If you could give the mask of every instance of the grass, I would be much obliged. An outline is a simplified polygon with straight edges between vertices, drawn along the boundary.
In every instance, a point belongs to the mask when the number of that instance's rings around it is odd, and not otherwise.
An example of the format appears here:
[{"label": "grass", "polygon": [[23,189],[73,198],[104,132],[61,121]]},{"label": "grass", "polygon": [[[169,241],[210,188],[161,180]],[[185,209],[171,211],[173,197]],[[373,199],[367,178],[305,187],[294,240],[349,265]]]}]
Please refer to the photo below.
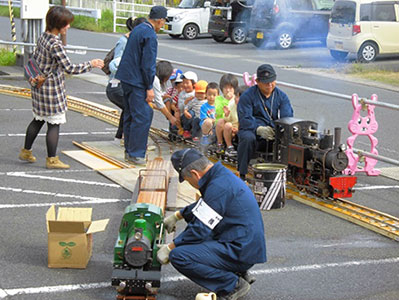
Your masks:
[{"label": "grass", "polygon": [[6,50],[8,49],[0,49],[0,66],[8,66],[15,65],[16,61],[16,55],[11,51]]},{"label": "grass", "polygon": [[101,19],[97,21],[93,18],[88,17],[84,16],[75,15],[74,17],[74,21],[71,23],[71,27],[75,27],[74,28],[86,30],[98,32],[112,32],[113,30],[113,12],[110,10],[106,10],[102,11]]},{"label": "grass", "polygon": [[[9,10],[8,6],[0,6],[0,16],[4,16],[9,17]],[[20,16],[20,8],[14,7],[13,10],[14,18],[19,18]]]},{"label": "grass", "polygon": [[378,69],[378,68],[367,67],[359,63],[355,63],[344,69],[344,73],[359,78],[379,82],[399,87],[399,72]]}]

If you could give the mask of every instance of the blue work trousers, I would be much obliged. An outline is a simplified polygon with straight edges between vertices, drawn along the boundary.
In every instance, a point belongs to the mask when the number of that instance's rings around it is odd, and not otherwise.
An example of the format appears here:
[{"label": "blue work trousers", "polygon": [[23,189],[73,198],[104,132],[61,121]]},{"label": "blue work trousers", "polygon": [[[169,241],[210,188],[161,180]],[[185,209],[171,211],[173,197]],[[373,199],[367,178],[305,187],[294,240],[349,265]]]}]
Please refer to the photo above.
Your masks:
[{"label": "blue work trousers", "polygon": [[146,101],[147,93],[146,89],[139,88],[126,83],[122,81],[122,87],[124,94],[124,103],[125,107],[124,116],[124,122],[123,124],[125,148],[130,157],[139,157],[144,158],[146,153],[149,131],[152,122],[153,114],[153,110]]},{"label": "blue work trousers", "polygon": [[169,257],[171,263],[178,271],[197,284],[211,291],[218,293],[229,293],[235,288],[238,278],[235,272],[245,272],[254,265],[240,262],[231,258],[232,249],[229,249],[228,244],[218,242],[218,241],[211,240],[198,244],[192,244],[179,246],[172,250]]},{"label": "blue work trousers", "polygon": [[238,135],[237,159],[238,163],[237,169],[238,169],[240,175],[246,175],[248,172],[248,166],[251,159],[256,157],[256,151],[272,151],[272,149],[269,149],[269,145],[266,140],[256,135],[253,131],[245,130],[239,130]]}]

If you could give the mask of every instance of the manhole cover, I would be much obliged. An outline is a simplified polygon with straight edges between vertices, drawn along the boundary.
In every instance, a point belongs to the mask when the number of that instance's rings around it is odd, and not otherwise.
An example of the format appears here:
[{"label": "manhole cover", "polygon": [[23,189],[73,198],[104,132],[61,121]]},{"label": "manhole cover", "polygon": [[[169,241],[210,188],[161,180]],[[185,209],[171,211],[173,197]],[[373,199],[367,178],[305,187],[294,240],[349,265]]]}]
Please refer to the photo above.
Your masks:
[{"label": "manhole cover", "polygon": [[0,75],[9,75],[9,74],[0,70]]}]

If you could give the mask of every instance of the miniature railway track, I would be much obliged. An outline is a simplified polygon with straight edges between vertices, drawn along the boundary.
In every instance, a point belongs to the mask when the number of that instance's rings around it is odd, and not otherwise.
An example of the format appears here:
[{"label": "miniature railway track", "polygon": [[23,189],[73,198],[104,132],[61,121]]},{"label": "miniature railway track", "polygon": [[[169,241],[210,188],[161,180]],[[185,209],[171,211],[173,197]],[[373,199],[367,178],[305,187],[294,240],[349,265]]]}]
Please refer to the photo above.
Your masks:
[{"label": "miniature railway track", "polygon": [[[329,213],[364,227],[399,242],[399,218],[395,217],[343,199],[322,199],[308,194],[304,194],[291,184],[287,183],[287,194],[289,198]],[[85,115],[91,116],[115,126],[118,126],[119,120],[119,115],[118,111],[108,107],[74,97],[68,96],[68,109],[79,112]],[[27,98],[31,99],[30,90],[25,88],[21,88],[5,85],[0,85],[0,93]],[[171,145],[175,145],[175,143],[169,141],[168,132],[152,127],[149,132],[154,138],[159,137]],[[234,166],[230,163],[224,162],[225,166],[235,172]],[[185,145],[196,146],[196,144],[190,141],[184,141]],[[217,159],[213,157],[209,157],[213,162]],[[102,157],[100,152],[95,154]],[[122,168],[127,167],[123,164]],[[159,145],[159,139],[156,143]]]},{"label": "miniature railway track", "polygon": [[307,194],[300,192],[296,187],[289,183],[287,183],[287,194],[289,198],[329,213],[359,225],[397,241],[399,241],[399,218],[380,212],[344,199],[323,199]]}]

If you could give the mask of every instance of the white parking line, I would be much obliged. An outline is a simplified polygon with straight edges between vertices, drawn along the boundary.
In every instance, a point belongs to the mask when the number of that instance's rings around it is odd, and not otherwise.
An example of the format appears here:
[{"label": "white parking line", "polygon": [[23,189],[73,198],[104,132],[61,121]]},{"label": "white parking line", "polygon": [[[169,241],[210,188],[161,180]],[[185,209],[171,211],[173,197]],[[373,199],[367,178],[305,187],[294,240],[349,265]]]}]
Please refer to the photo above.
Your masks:
[{"label": "white parking line", "polygon": [[[297,272],[321,270],[329,268],[344,268],[360,266],[375,265],[386,264],[399,263],[399,257],[393,257],[395,258],[390,258],[375,260],[370,260],[354,261],[335,263],[316,264],[308,265],[302,265],[289,267],[258,270],[251,271],[250,273],[254,275],[274,275]],[[78,284],[70,285],[49,286],[6,289],[0,290],[0,298],[4,298],[8,296],[13,296],[25,294],[33,294],[56,293],[73,291],[78,290],[82,290],[102,288],[111,288],[110,282],[101,282],[97,283]],[[172,276],[161,279],[163,283],[169,282],[188,281],[189,279],[184,276]]]},{"label": "white parking line", "polygon": [[[90,172],[98,172],[92,169],[87,169],[73,170],[67,169],[69,170],[61,170],[55,169],[53,170],[49,170],[31,171],[24,171],[24,173],[29,174],[44,174],[61,173],[65,173]],[[0,172],[0,175],[7,175],[7,172]]]},{"label": "white parking line", "polygon": [[131,199],[126,199],[104,198],[92,197],[84,196],[69,194],[65,194],[49,192],[44,191],[24,190],[19,188],[5,187],[0,186],[0,190],[13,192],[20,193],[33,194],[42,195],[60,198],[71,198],[83,200],[83,201],[62,202],[42,203],[15,204],[0,204],[0,209],[9,208],[16,208],[37,207],[50,206],[54,204],[61,205],[91,204],[95,204],[114,203],[124,201],[131,201]]},{"label": "white parking line", "polygon": [[66,182],[82,184],[89,185],[95,185],[108,187],[121,188],[121,186],[116,184],[102,183],[103,182],[88,181],[72,179],[63,178],[53,177],[38,175],[34,175],[28,174],[24,172],[7,172],[6,175],[9,176],[18,177],[29,178],[46,180],[53,181]]},{"label": "white parking line", "polygon": [[386,185],[388,186],[381,185],[378,185],[374,186],[370,186],[358,187],[354,187],[353,190],[370,190],[387,189],[399,189],[399,185],[391,185],[393,186]]},{"label": "white parking line", "polygon": [[[111,135],[115,133],[110,131],[109,131],[106,131],[102,132],[62,132],[61,131],[60,136],[72,136],[91,135]],[[0,135],[2,137],[23,137],[27,134],[23,133],[10,133],[8,134],[4,134]],[[46,136],[46,133],[41,133],[37,135],[40,136]]]}]

